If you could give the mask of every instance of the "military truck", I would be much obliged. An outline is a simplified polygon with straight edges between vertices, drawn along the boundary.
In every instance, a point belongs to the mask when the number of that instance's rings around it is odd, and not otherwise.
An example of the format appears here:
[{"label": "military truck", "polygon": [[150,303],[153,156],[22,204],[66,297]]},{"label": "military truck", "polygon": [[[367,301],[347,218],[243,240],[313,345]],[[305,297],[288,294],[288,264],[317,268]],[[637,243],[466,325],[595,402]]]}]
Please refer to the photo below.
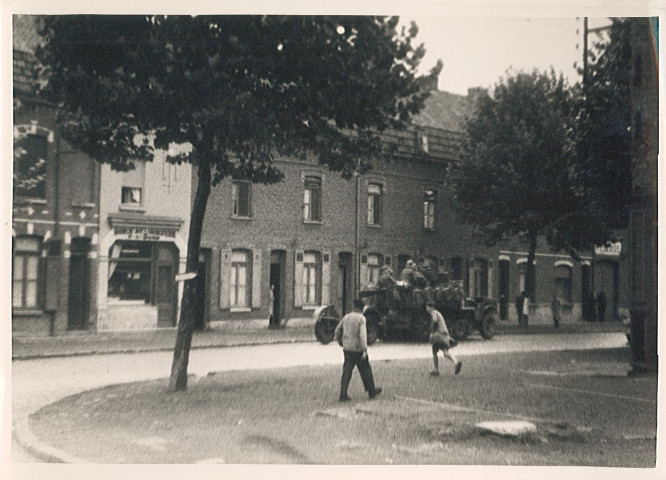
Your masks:
[{"label": "military truck", "polygon": [[[496,301],[488,298],[467,298],[463,293],[462,282],[454,281],[443,285],[418,289],[400,285],[391,289],[365,288],[358,294],[366,303],[363,313],[366,319],[368,345],[374,343],[377,339],[393,340],[427,341],[430,333],[430,317],[425,308],[426,303],[432,300],[445,319],[451,336],[457,341],[464,340],[474,331],[478,331],[484,339],[492,339],[498,320],[498,305]],[[319,308],[315,313],[315,336],[321,343],[326,344],[333,340],[333,335],[340,318],[333,305],[327,305]]]}]

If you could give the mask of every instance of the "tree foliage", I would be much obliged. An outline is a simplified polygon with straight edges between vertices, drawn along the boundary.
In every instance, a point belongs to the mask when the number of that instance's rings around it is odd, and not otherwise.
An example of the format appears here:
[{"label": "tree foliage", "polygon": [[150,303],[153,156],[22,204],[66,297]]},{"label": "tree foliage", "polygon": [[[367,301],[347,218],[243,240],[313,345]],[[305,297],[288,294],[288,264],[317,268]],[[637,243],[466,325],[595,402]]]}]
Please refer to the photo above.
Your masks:
[{"label": "tree foliage", "polygon": [[[40,30],[45,43],[37,55],[47,67],[48,82],[41,95],[61,104],[69,114],[62,128],[64,138],[87,154],[122,171],[132,167],[132,159],[151,159],[156,148],[167,150],[169,162],[190,162],[197,167],[198,177],[188,238],[187,271],[196,271],[202,226],[210,187],[228,176],[264,183],[278,182],[283,176],[274,162],[275,156],[301,156],[311,153],[323,164],[347,178],[370,167],[370,160],[381,151],[377,133],[388,128],[402,128],[413,113],[418,112],[428,94],[422,86],[428,78],[415,75],[426,50],[413,44],[418,28],[398,29],[398,17],[346,16],[71,16],[42,17]],[[186,373],[194,320],[194,282],[185,282],[170,385],[171,389],[184,390],[187,384]],[[190,144],[190,150],[167,149],[172,144]],[[442,68],[439,62],[430,74],[436,76]]]}]

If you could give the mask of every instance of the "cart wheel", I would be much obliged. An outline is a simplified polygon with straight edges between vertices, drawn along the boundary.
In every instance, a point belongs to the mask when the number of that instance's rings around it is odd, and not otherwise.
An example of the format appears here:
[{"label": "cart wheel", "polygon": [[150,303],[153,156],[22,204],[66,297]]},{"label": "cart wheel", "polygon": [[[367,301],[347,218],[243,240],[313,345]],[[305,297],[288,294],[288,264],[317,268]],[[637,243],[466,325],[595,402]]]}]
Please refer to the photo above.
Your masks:
[{"label": "cart wheel", "polygon": [[494,312],[487,312],[483,317],[481,324],[480,332],[482,337],[487,340],[491,339],[495,333],[495,328],[497,324],[497,314]]}]

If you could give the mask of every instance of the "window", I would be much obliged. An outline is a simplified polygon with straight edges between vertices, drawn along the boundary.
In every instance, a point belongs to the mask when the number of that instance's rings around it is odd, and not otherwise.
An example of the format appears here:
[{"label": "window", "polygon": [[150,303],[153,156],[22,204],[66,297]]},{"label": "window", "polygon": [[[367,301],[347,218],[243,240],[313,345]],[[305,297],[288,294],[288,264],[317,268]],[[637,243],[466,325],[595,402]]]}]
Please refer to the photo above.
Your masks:
[{"label": "window", "polygon": [[233,208],[232,215],[236,217],[242,217],[247,218],[251,217],[251,186],[250,182],[244,181],[234,181],[232,184],[232,190]]},{"label": "window", "polygon": [[14,147],[14,168],[13,175],[15,195],[43,199],[46,197],[46,170],[47,148],[47,136],[28,134],[20,134],[15,138]]},{"label": "window", "polygon": [[463,262],[461,257],[452,257],[451,260],[451,280],[463,280]]},{"label": "window", "polygon": [[369,254],[367,257],[367,277],[365,283],[368,284],[377,282],[379,275],[379,271],[381,264],[381,256],[378,254]]},{"label": "window", "polygon": [[245,250],[233,250],[231,257],[230,304],[231,308],[238,307],[250,307],[250,284],[251,286],[250,277],[250,253]]},{"label": "window", "polygon": [[142,206],[142,189],[135,187],[122,187],[122,194],[121,203],[124,205],[131,205]]},{"label": "window", "polygon": [[555,266],[555,292],[560,299],[568,303],[572,303],[572,267],[566,264],[559,264]]},{"label": "window", "polygon": [[122,173],[121,186],[121,205],[132,208],[141,207],[144,205],[144,200],[143,196],[145,176],[145,162],[141,161],[134,161],[134,169]]},{"label": "window", "polygon": [[382,186],[378,184],[368,184],[368,200],[367,223],[370,225],[381,225],[381,220]]},{"label": "window", "polygon": [[305,252],[303,256],[303,277],[302,281],[303,291],[303,300],[305,305],[319,305],[319,255],[315,252]]},{"label": "window", "polygon": [[423,202],[424,210],[424,229],[429,230],[435,230],[435,210],[436,192],[433,190],[429,189],[424,192],[424,204]]},{"label": "window", "polygon": [[481,258],[475,258],[473,262],[470,265],[470,291],[470,297],[488,297],[488,260]]},{"label": "window", "polygon": [[304,221],[321,222],[321,178],[313,176],[306,176],[304,180]]},{"label": "window", "polygon": [[143,303],[148,304],[151,300],[151,286],[152,244],[145,242],[129,242],[121,241],[114,244],[111,248],[109,254],[108,293],[109,300],[114,301]]},{"label": "window", "polygon": [[16,308],[38,308],[38,288],[39,274],[40,252],[40,242],[37,238],[29,237],[20,237],[15,239],[14,250],[12,281],[12,305]]}]

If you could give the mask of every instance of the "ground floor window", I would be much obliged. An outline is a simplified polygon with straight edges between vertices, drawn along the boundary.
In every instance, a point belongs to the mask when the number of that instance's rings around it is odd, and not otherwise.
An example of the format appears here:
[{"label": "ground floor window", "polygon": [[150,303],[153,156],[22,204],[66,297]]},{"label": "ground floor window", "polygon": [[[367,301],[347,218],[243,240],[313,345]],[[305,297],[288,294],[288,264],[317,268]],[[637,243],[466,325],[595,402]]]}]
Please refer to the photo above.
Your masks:
[{"label": "ground floor window", "polygon": [[108,296],[110,300],[123,301],[136,301],[150,304],[151,299],[152,261],[153,256],[152,249],[153,243],[131,242],[116,242],[110,249],[109,258]]},{"label": "ground floor window", "polygon": [[38,308],[39,304],[38,286],[39,276],[40,250],[40,239],[33,237],[17,237],[14,243],[14,252],[12,274],[12,305],[16,308]]},{"label": "ground floor window", "polygon": [[555,268],[555,294],[562,300],[568,303],[572,303],[572,268],[567,265],[557,265]]},{"label": "ground floor window", "polygon": [[250,252],[245,250],[234,250],[231,257],[230,304],[231,307],[250,307],[250,274],[251,270],[250,265]]}]

